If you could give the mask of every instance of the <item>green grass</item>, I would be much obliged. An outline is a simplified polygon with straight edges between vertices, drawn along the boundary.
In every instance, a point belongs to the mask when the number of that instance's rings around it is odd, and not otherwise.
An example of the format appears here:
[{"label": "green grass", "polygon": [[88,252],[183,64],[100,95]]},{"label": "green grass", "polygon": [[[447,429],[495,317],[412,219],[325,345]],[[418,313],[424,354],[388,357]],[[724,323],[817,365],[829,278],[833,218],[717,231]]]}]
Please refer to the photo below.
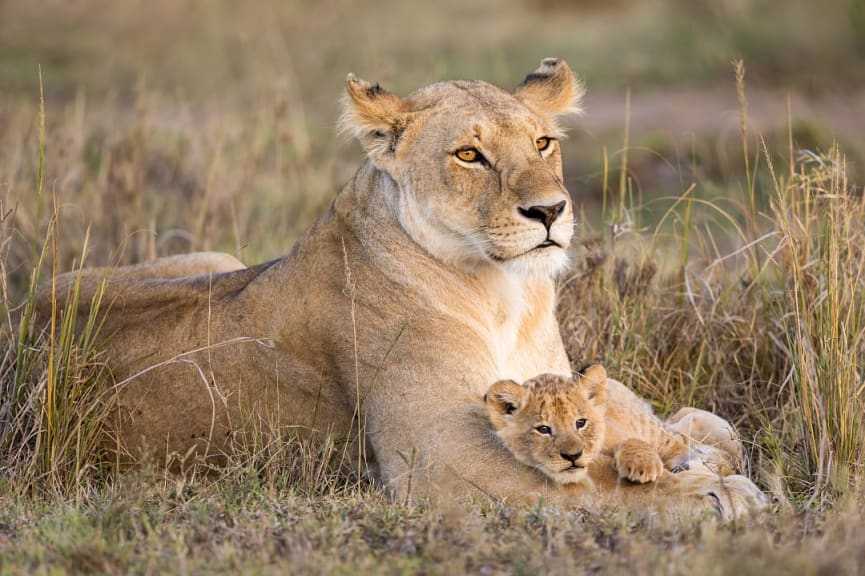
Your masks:
[{"label": "green grass", "polygon": [[346,494],[312,498],[286,490],[277,492],[251,479],[232,477],[181,488],[167,479],[128,477],[111,491],[83,501],[35,507],[31,501],[9,501],[0,517],[0,547],[5,573],[90,572],[115,573],[207,573],[211,572],[318,573],[448,574],[461,573],[571,574],[593,571],[612,574],[630,570],[634,573],[754,573],[779,574],[856,573],[861,570],[863,538],[856,511],[837,511],[829,520],[774,518],[758,528],[735,528],[685,522],[660,524],[647,517],[617,513],[554,512],[481,503],[449,507],[407,506],[389,501],[376,491],[365,489]]},{"label": "green grass", "polygon": [[[0,454],[0,572],[245,572],[604,573],[860,573],[865,565],[860,517],[863,511],[865,312],[865,212],[861,185],[865,152],[855,140],[837,147],[822,120],[780,122],[758,131],[746,113],[743,132],[673,126],[660,132],[637,122],[647,87],[694,90],[696,104],[717,85],[729,88],[729,109],[737,109],[732,59],[744,54],[750,83],[831,94],[862,89],[862,15],[856,3],[762,2],[652,2],[503,4],[496,26],[478,26],[489,4],[448,3],[442,9],[379,5],[360,15],[357,6],[336,2],[343,18],[329,19],[293,3],[260,3],[239,15],[224,3],[158,2],[140,4],[82,3],[45,11],[28,2],[0,6],[0,126]],[[253,433],[219,472],[196,469],[170,476],[156,463],[120,472],[97,446],[111,403],[111,378],[93,342],[99,328],[96,316],[79,319],[57,307],[46,329],[32,321],[32,290],[62,271],[202,249],[226,250],[250,263],[285,254],[360,164],[358,148],[337,142],[332,126],[344,74],[352,69],[402,91],[445,77],[477,77],[511,86],[548,54],[564,55],[589,81],[590,95],[631,86],[632,121],[595,133],[576,133],[565,149],[566,180],[583,212],[572,275],[560,284],[559,320],[573,365],[595,360],[653,402],[661,415],[690,404],[713,410],[736,423],[747,443],[751,477],[774,498],[772,514],[758,523],[721,526],[701,521],[674,522],[610,509],[569,511],[504,506],[488,501],[439,504],[390,502],[378,487],[356,477],[356,458],[328,439],[266,441]],[[45,97],[40,99],[39,64],[43,64]],[[788,117],[782,96],[775,116]]]}]

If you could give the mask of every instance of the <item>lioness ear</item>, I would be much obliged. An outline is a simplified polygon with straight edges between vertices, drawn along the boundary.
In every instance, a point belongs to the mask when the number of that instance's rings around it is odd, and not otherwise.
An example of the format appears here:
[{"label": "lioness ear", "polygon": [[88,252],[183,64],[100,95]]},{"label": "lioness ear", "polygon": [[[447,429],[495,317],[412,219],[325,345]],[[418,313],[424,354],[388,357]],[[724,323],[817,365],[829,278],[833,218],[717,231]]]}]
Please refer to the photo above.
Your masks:
[{"label": "lioness ear", "polygon": [[596,404],[601,405],[605,404],[606,398],[606,388],[607,374],[603,366],[599,364],[595,364],[586,367],[580,370],[580,384],[583,386],[588,398]]},{"label": "lioness ear", "polygon": [[405,102],[397,96],[386,91],[377,84],[372,84],[357,77],[353,74],[349,74],[346,83],[346,93],[342,101],[342,113],[339,123],[340,131],[349,133],[359,140],[371,159],[378,165],[385,162],[388,156],[392,155],[407,118]]},{"label": "lioness ear", "polygon": [[580,104],[585,92],[583,85],[578,81],[564,60],[555,58],[545,58],[535,71],[531,72],[514,92],[514,96],[534,112],[552,122],[558,117],[581,112]]},{"label": "lioness ear", "polygon": [[512,380],[503,380],[495,383],[489,388],[484,398],[488,409],[490,418],[494,428],[499,429],[504,422],[503,417],[513,414],[520,408],[525,391],[522,386]]}]

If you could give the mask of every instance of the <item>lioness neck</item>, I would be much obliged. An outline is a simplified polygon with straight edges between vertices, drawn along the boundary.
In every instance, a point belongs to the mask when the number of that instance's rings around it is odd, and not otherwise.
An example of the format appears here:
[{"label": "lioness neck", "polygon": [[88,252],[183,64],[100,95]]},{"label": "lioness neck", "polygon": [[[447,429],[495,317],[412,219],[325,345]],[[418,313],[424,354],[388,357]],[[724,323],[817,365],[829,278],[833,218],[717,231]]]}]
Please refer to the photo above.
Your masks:
[{"label": "lioness neck", "polygon": [[404,191],[386,174],[367,161],[336,200],[334,210],[346,228],[355,231],[353,241],[358,243],[355,266],[367,264],[379,274],[386,274],[394,289],[393,297],[418,303],[429,314],[442,315],[470,328],[482,341],[490,343],[489,356],[499,378],[527,379],[541,372],[571,373],[555,320],[555,284],[553,278],[537,275],[524,276],[505,269],[493,262],[479,261],[470,264],[439,258],[422,240],[414,238],[414,229],[421,224],[417,219],[406,225],[404,207],[399,198]]}]

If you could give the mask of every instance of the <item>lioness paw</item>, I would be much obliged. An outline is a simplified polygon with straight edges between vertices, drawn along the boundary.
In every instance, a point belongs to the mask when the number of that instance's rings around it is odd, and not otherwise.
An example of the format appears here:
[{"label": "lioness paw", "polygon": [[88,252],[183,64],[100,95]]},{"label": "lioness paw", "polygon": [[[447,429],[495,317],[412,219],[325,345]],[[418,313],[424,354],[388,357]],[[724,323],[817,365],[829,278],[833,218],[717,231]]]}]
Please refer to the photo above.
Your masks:
[{"label": "lioness paw", "polygon": [[682,472],[671,477],[677,484],[681,495],[687,495],[697,497],[703,504],[713,511],[723,520],[732,520],[744,518],[758,514],[766,510],[769,504],[767,496],[747,477],[740,475],[732,475],[724,477],[708,472],[691,470]]},{"label": "lioness paw", "polygon": [[617,447],[614,453],[614,461],[618,476],[635,483],[646,483],[655,481],[662,473],[664,469],[664,464],[657,452],[651,445],[641,440],[629,439]]}]

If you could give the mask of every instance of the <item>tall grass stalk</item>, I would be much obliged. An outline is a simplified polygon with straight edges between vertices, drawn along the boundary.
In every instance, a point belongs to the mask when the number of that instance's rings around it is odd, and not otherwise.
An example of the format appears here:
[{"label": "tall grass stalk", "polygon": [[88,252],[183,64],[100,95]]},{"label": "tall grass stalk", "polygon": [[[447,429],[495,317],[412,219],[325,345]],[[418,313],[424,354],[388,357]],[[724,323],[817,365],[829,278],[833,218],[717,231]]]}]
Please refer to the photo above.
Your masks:
[{"label": "tall grass stalk", "polygon": [[[0,368],[0,455],[7,473],[20,490],[57,493],[65,495],[88,489],[91,478],[87,473],[99,467],[104,421],[109,411],[107,370],[98,361],[97,337],[102,288],[101,283],[82,325],[77,326],[80,278],[62,301],[56,293],[58,210],[55,195],[52,210],[41,249],[37,252],[25,303],[17,307],[9,301],[5,289],[3,307],[8,313],[4,328],[0,333],[0,343],[4,351]],[[51,264],[51,307],[47,332],[38,328],[45,318],[37,318],[35,305],[41,270],[49,253]],[[40,90],[37,187],[37,215],[41,212],[44,180],[45,152],[45,94]],[[84,238],[81,263],[87,251],[89,232]],[[58,301],[66,303],[58,312]],[[37,231],[40,227],[38,218],[34,224]],[[4,266],[3,285],[7,285]],[[8,312],[17,308],[18,314]]]},{"label": "tall grass stalk", "polygon": [[738,60],[734,62],[735,77],[739,110],[739,118],[740,132],[744,165],[744,169],[746,180],[746,191],[749,209],[748,218],[749,224],[753,225],[756,220],[755,184],[751,174],[750,165],[749,142],[747,119],[747,100],[745,94],[745,69],[743,60]]},{"label": "tall grass stalk", "polygon": [[[863,198],[847,184],[845,159],[836,147],[828,155],[808,159],[788,187],[798,189],[799,197],[819,208],[802,212],[791,208],[792,194],[779,194],[773,206],[773,214],[783,236],[783,252],[779,254],[780,261],[788,270],[789,298],[778,302],[778,315],[784,326],[792,365],[792,379],[796,392],[793,396],[795,410],[790,412],[793,423],[800,418],[799,435],[804,444],[802,483],[810,484],[813,499],[823,499],[826,493],[846,492],[861,476],[865,445],[865,410],[863,362],[865,358],[865,254],[862,247],[865,242]],[[781,314],[782,306],[796,312]],[[797,213],[804,214],[807,220],[797,217]]]},{"label": "tall grass stalk", "polygon": [[629,179],[628,172],[628,158],[630,142],[630,116],[631,112],[630,97],[630,90],[626,90],[625,117],[623,143],[620,168],[619,189],[619,210],[617,217],[620,221],[623,217],[626,209],[626,197]]}]

